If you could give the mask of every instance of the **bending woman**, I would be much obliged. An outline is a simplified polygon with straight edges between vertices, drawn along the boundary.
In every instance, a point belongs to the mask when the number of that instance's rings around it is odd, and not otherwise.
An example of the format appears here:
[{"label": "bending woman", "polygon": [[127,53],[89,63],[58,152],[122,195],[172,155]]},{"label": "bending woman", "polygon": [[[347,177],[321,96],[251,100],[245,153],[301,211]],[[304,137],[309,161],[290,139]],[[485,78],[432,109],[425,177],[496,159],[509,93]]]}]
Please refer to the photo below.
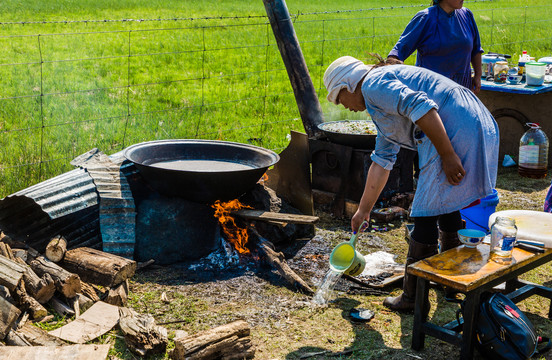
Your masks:
[{"label": "bending woman", "polygon": [[[437,245],[440,231],[443,251],[458,245],[457,231],[463,227],[459,210],[476,200],[490,195],[495,186],[498,162],[499,134],[497,124],[488,110],[471,91],[447,78],[425,68],[403,65],[381,66],[368,66],[353,57],[346,56],[338,59],[329,66],[324,75],[324,83],[328,91],[327,99],[352,111],[367,111],[376,125],[377,133],[375,149],[371,155],[372,163],[369,169],[363,194],[357,211],[351,219],[352,230],[358,229],[362,221],[370,219],[370,213],[387,181],[400,147],[418,151],[420,174],[410,216],[414,218],[414,227],[410,238],[406,266],[437,253]],[[405,271],[403,294],[397,297],[385,299],[384,305],[394,310],[410,310],[414,309],[415,278]]]}]

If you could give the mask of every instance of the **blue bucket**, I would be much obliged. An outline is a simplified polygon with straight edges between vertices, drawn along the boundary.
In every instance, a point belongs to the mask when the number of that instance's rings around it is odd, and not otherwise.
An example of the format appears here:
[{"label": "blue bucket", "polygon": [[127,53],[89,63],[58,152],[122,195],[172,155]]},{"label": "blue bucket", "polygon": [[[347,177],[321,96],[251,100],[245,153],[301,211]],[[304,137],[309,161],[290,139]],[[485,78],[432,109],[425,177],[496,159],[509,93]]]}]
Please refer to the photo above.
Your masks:
[{"label": "blue bucket", "polygon": [[493,193],[485,198],[482,198],[480,204],[464,209],[460,210],[461,216],[466,222],[466,229],[472,229],[481,230],[489,233],[488,223],[490,215],[496,211],[496,207],[499,202],[499,198],[496,189],[493,189]]}]

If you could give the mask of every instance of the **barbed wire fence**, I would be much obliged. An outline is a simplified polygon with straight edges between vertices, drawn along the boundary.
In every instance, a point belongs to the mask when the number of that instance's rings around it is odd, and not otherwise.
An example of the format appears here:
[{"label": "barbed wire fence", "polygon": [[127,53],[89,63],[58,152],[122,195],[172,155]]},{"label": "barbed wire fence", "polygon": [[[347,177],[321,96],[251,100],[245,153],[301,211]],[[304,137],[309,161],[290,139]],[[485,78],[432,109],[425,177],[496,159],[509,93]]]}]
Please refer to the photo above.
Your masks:
[{"label": "barbed wire fence", "polygon": [[[0,197],[72,169],[69,160],[95,147],[110,155],[138,142],[166,138],[198,138],[245,142],[279,151],[287,146],[289,130],[303,131],[290,83],[266,15],[187,18],[0,22],[0,78]],[[346,54],[366,59],[369,51],[386,56],[413,15],[426,5],[407,6],[303,13],[291,13],[297,36],[314,83],[321,99],[326,95],[321,79],[326,66],[336,58]],[[500,1],[479,0],[465,3],[475,14],[485,50],[516,55],[524,48],[541,57],[552,54],[552,38],[546,30],[552,22],[552,5],[499,8]],[[331,111],[322,100],[323,109]]]}]

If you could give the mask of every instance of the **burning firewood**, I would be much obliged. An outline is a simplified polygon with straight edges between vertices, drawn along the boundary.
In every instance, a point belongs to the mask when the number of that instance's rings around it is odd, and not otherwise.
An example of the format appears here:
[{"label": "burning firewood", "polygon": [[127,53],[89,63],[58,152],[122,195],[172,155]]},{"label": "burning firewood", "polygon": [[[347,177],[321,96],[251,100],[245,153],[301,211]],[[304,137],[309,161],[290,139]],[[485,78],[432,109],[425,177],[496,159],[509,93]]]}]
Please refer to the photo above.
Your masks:
[{"label": "burning firewood", "polygon": [[83,280],[94,284],[111,287],[117,286],[127,279],[132,277],[136,270],[136,262],[122,257],[91,248],[81,247],[67,251],[61,265],[66,269],[79,275]]},{"label": "burning firewood", "polygon": [[79,275],[69,272],[53,262],[52,262],[41,256],[30,262],[31,268],[35,271],[37,275],[41,276],[47,273],[51,276],[54,281],[56,289],[68,298],[72,298],[81,291],[81,285]]},{"label": "burning firewood", "polygon": [[249,325],[244,320],[239,320],[234,322],[195,334],[179,338],[174,338],[175,346],[169,357],[175,360],[194,359],[192,360],[211,359],[253,359],[255,350],[251,342]]},{"label": "burning firewood", "polygon": [[314,292],[306,282],[290,268],[285,259],[284,255],[280,252],[276,252],[272,243],[261,236],[254,228],[250,227],[250,231],[254,233],[258,239],[256,243],[257,249],[264,255],[267,262],[277,270],[284,279],[299,290],[308,295],[314,295]]},{"label": "burning firewood", "polygon": [[57,236],[52,238],[46,247],[45,252],[45,256],[51,261],[57,263],[61,261],[65,255],[67,248],[67,242],[65,238],[61,236]]}]

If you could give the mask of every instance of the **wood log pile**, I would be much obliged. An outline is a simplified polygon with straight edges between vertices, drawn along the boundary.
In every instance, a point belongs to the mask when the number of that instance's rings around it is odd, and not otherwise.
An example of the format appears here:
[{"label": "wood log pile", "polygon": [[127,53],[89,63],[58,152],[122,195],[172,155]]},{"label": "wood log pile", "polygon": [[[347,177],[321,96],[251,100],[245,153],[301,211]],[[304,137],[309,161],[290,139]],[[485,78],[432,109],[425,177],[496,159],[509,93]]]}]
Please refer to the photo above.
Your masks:
[{"label": "wood log pile", "polygon": [[43,255],[21,243],[14,241],[8,236],[1,232],[0,237],[0,339],[5,345],[28,346],[56,346],[67,343],[32,325],[27,322],[47,322],[54,318],[54,312],[61,316],[78,318],[80,314],[99,301],[118,306],[125,306],[127,302],[128,288],[128,279],[132,277],[136,270],[136,262],[122,257],[85,247],[67,250],[67,243],[63,237],[59,236],[52,238]]}]

